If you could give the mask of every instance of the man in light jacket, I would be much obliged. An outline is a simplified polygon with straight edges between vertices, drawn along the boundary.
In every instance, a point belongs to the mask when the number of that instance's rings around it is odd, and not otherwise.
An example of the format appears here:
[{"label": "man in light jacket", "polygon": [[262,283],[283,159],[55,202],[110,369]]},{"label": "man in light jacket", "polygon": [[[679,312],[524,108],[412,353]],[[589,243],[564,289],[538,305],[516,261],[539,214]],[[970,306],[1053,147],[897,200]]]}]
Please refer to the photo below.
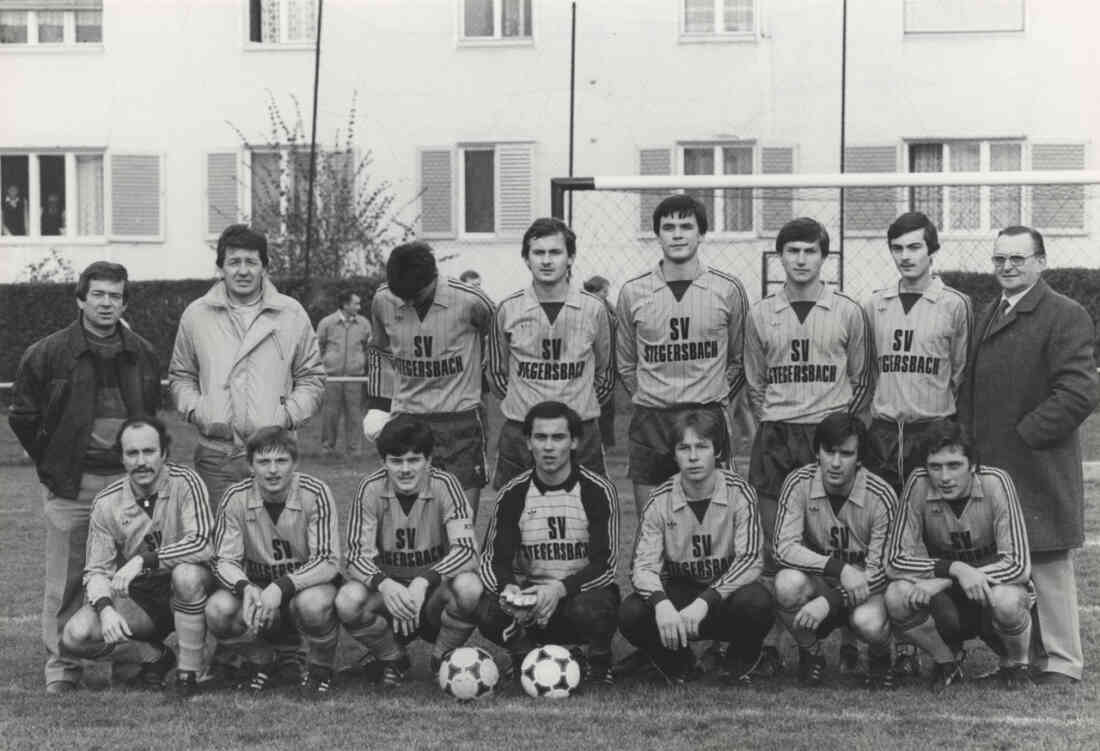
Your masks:
[{"label": "man in light jacket", "polygon": [[[361,297],[353,291],[345,288],[337,297],[338,309],[321,320],[316,329],[324,368],[329,376],[363,376],[366,371],[367,348],[371,337],[371,327],[369,321],[359,314]],[[326,387],[322,417],[322,447],[327,454],[335,451],[338,442],[340,422],[343,416],[347,452],[353,455],[357,454],[360,446],[363,388],[361,383],[344,382],[334,383],[330,381]]]}]

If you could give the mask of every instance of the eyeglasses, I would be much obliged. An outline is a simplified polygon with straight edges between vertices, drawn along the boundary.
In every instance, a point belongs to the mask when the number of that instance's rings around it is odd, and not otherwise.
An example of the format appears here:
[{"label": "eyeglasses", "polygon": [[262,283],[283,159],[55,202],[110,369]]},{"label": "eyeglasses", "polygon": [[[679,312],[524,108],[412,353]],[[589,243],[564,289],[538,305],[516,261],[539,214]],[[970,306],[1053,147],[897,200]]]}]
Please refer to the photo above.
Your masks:
[{"label": "eyeglasses", "polygon": [[994,266],[999,268],[1005,266],[1008,261],[1012,266],[1019,267],[1023,265],[1027,259],[1034,257],[1037,254],[1032,254],[1027,256],[1019,255],[1004,256],[1002,255],[995,255],[991,257],[992,262]]}]

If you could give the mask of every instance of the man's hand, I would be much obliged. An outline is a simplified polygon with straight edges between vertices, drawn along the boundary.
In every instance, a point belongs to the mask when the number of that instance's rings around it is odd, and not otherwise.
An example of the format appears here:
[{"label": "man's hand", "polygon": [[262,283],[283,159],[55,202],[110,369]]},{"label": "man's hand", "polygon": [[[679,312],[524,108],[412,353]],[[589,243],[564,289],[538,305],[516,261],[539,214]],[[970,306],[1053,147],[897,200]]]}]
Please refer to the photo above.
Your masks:
[{"label": "man's hand", "polygon": [[664,599],[655,606],[656,623],[662,644],[666,649],[675,650],[688,645],[688,640],[686,628],[682,615],[668,599]]},{"label": "man's hand", "polygon": [[398,622],[399,628],[403,627],[406,630],[398,632],[410,636],[414,635],[419,627],[419,620],[426,597],[429,584],[427,580],[421,577],[417,577],[410,582],[407,588],[408,594],[415,612],[415,616],[411,621],[407,620]]},{"label": "man's hand", "polygon": [[248,629],[254,632],[259,630],[260,626],[261,604],[261,599],[262,591],[257,585],[251,584],[246,585],[242,597],[242,603],[243,619]]},{"label": "man's hand", "polygon": [[[525,606],[517,603],[516,599],[524,596],[520,587],[514,584],[507,584],[500,593],[498,601],[502,610],[522,625],[526,625],[534,620],[534,603]],[[536,596],[533,602],[538,602]]]},{"label": "man's hand", "polygon": [[830,610],[829,602],[822,596],[818,596],[807,603],[799,610],[794,619],[794,625],[799,628],[809,631],[816,631],[828,615]]},{"label": "man's hand", "polygon": [[383,601],[388,611],[395,621],[404,621],[415,622],[419,614],[419,610],[408,588],[393,579],[386,578],[379,585],[379,591],[383,597]]},{"label": "man's hand", "polygon": [[705,599],[697,598],[687,606],[680,610],[680,616],[685,628],[686,637],[689,639],[698,639],[702,620],[704,620],[709,611],[709,605]]},{"label": "man's hand", "polygon": [[908,604],[911,609],[916,610],[928,608],[933,597],[948,588],[951,584],[950,580],[940,579],[923,579],[914,582],[908,597]]},{"label": "man's hand", "polygon": [[112,579],[111,584],[112,595],[115,597],[129,598],[129,587],[133,580],[142,572],[144,565],[140,556],[135,556],[128,561],[125,565],[118,569]]},{"label": "man's hand", "polygon": [[990,604],[991,588],[988,578],[984,573],[961,561],[956,561],[951,564],[949,572],[970,600],[987,606]]},{"label": "man's hand", "polygon": [[522,590],[520,594],[534,594],[537,599],[532,611],[532,617],[538,626],[545,626],[556,610],[559,603],[566,593],[565,585],[559,581],[553,581],[548,583],[530,586]]},{"label": "man's hand", "polygon": [[258,615],[259,627],[268,628],[275,622],[283,597],[283,592],[276,583],[272,582],[265,587],[260,594],[258,605]]},{"label": "man's hand", "polygon": [[99,614],[100,624],[102,635],[106,644],[113,645],[128,640],[132,635],[130,628],[121,614],[112,605],[106,605]]},{"label": "man's hand", "polygon": [[861,569],[850,564],[845,564],[840,574],[840,583],[847,592],[853,607],[861,604],[867,600],[870,593],[866,573]]}]

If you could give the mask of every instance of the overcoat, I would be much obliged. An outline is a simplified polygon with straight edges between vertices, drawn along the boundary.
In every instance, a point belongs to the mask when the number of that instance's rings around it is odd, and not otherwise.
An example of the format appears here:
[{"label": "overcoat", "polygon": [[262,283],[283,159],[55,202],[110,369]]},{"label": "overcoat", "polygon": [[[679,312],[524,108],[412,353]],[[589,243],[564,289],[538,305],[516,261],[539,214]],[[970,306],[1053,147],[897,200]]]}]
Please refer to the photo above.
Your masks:
[{"label": "overcoat", "polygon": [[970,430],[976,442],[981,462],[1006,470],[1016,484],[1025,517],[1031,551],[1067,550],[1083,543],[1083,491],[1082,460],[1078,429],[1100,400],[1094,352],[1095,331],[1091,317],[1080,304],[1053,290],[1041,278],[1005,316],[992,322],[1000,302],[1000,297],[981,312],[975,328],[959,402],[959,418]]}]

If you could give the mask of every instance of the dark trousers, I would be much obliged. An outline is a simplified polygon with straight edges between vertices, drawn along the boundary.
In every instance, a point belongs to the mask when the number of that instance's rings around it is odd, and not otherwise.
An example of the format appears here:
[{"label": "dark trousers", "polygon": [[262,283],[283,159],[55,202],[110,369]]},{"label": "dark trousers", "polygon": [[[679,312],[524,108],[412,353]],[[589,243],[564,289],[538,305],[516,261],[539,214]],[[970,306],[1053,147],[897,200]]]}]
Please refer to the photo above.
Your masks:
[{"label": "dark trousers", "polygon": [[513,617],[501,609],[497,593],[485,592],[478,603],[477,620],[480,631],[487,639],[516,653],[544,644],[589,644],[607,649],[617,628],[620,594],[616,584],[563,597],[545,627],[527,626],[517,630]]}]

